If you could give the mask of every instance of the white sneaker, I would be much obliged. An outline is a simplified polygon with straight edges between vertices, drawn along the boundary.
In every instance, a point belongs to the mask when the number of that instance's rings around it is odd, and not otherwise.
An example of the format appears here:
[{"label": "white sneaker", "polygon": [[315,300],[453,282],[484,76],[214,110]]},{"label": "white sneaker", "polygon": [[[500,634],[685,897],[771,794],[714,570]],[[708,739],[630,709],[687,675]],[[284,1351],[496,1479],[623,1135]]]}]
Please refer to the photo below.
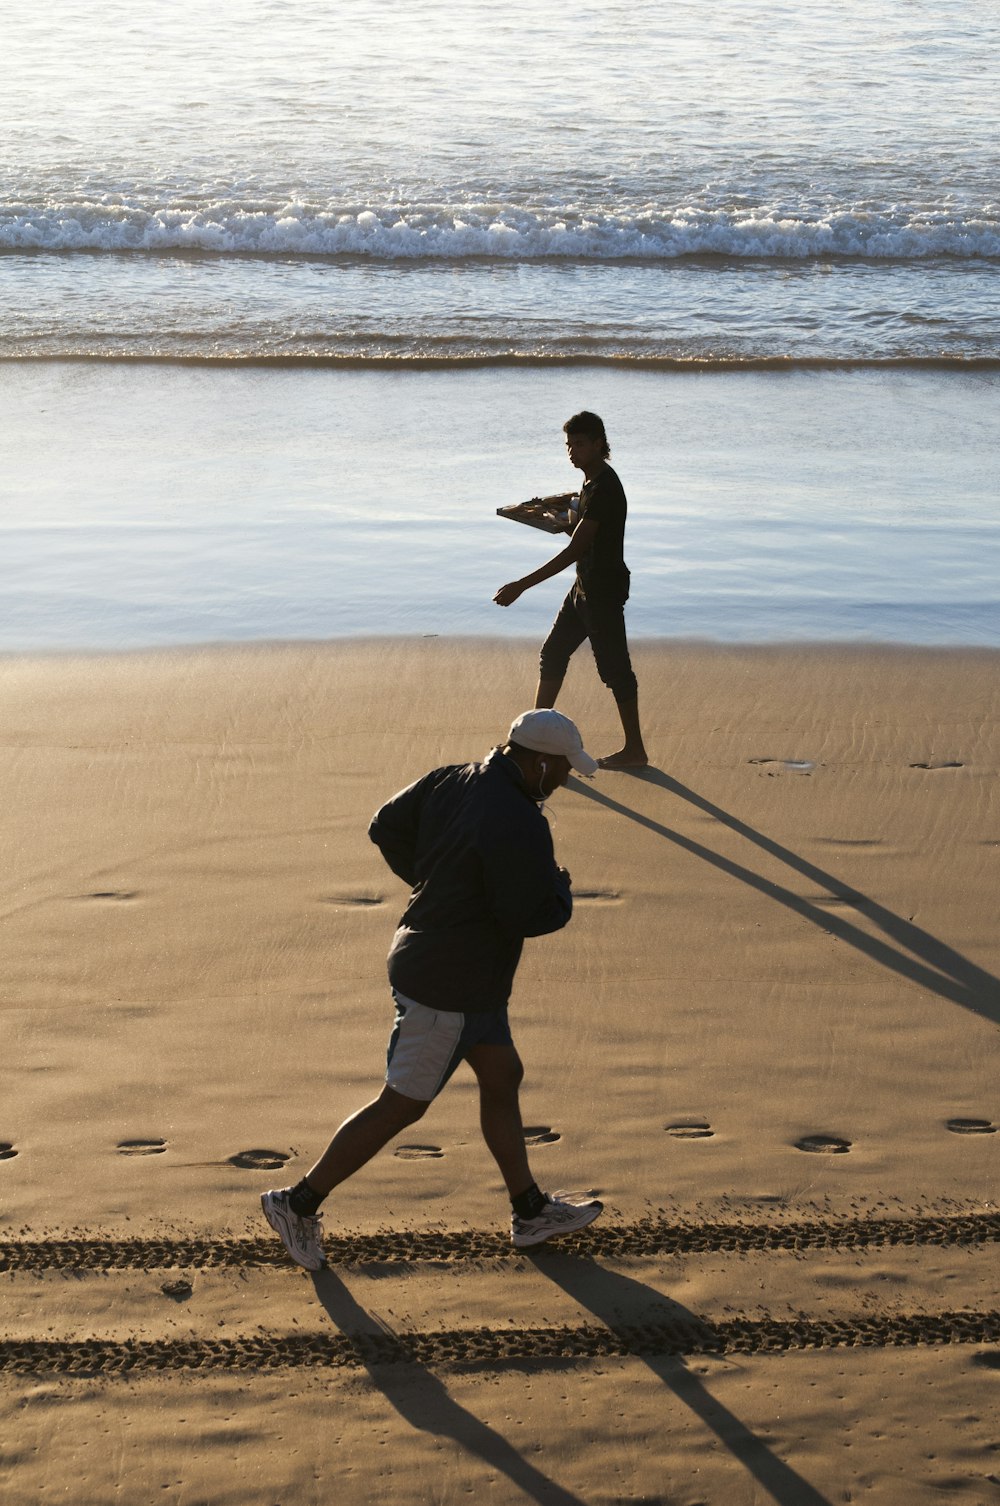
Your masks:
[{"label": "white sneaker", "polygon": [[580,1200],[568,1193],[558,1193],[553,1196],[546,1195],[546,1205],[534,1218],[522,1218],[516,1214],[511,1215],[511,1237],[513,1245],[520,1248],[533,1246],[553,1237],[563,1235],[585,1227],[594,1221],[603,1210],[603,1204],[597,1200]]},{"label": "white sneaker", "polygon": [[262,1210],[270,1225],[279,1235],[287,1251],[298,1264],[309,1270],[319,1270],[327,1263],[321,1242],[322,1236],[321,1216],[301,1217],[295,1214],[289,1206],[287,1190],[270,1190],[261,1195]]}]

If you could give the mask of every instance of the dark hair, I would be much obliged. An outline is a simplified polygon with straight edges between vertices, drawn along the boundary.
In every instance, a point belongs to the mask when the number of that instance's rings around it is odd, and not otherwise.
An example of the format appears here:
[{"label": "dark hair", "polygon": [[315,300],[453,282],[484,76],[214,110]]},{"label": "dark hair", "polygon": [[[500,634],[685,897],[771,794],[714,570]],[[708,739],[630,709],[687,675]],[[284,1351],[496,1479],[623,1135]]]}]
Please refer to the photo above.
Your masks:
[{"label": "dark hair", "polygon": [[566,435],[579,434],[589,439],[596,440],[601,444],[604,458],[609,458],[611,453],[607,438],[604,424],[600,417],[592,412],[584,410],[571,417],[563,426],[563,431]]}]

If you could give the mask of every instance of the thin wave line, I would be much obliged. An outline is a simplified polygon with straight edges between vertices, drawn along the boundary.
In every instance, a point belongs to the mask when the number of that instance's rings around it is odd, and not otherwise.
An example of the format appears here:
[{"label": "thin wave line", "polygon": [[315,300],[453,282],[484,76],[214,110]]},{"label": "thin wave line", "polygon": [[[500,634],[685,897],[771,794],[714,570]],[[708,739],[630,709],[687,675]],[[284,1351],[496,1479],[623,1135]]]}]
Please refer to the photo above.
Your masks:
[{"label": "thin wave line", "polygon": [[801,250],[756,248],[736,249],[693,248],[689,250],[638,252],[626,250],[603,253],[580,250],[535,250],[519,248],[516,253],[504,254],[495,250],[459,251],[452,248],[407,254],[372,249],[314,250],[293,247],[260,249],[245,247],[107,245],[46,245],[0,241],[0,257],[55,258],[100,258],[224,263],[237,262],[323,264],[333,266],[391,267],[395,270],[417,270],[429,266],[525,266],[658,268],[680,264],[723,267],[751,264],[781,267],[842,266],[945,268],[991,266],[1000,261],[1000,249],[980,248],[919,250],[906,254],[858,249],[806,247]]},{"label": "thin wave line", "polygon": [[489,368],[611,367],[621,369],[687,372],[736,371],[820,371],[887,370],[1000,371],[1000,355],[969,355],[825,356],[770,355],[752,356],[668,356],[584,353],[518,353],[437,355],[298,354],[262,353],[206,354],[69,352],[65,353],[0,353],[0,365],[37,364],[151,365],[233,368],[238,367],[295,368],[349,370],[425,370]]}]

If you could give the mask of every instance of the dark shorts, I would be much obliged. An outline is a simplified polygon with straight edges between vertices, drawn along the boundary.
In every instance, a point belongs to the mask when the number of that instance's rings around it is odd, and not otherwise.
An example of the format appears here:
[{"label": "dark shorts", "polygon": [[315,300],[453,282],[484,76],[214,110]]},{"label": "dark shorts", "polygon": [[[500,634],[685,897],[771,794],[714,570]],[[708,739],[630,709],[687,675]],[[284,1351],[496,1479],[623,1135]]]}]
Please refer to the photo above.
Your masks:
[{"label": "dark shorts", "polygon": [[403,1096],[427,1103],[437,1096],[471,1048],[480,1045],[513,1045],[506,1008],[497,1011],[465,1014],[431,1009],[393,991],[396,1010],[394,1025],[387,1049],[386,1084]]},{"label": "dark shorts", "polygon": [[637,682],[632,668],[624,624],[624,606],[629,591],[619,596],[587,598],[577,582],[566,596],[540,653],[540,677],[562,682],[567,669],[570,657],[585,640],[589,639],[600,678],[621,705],[637,698]]}]

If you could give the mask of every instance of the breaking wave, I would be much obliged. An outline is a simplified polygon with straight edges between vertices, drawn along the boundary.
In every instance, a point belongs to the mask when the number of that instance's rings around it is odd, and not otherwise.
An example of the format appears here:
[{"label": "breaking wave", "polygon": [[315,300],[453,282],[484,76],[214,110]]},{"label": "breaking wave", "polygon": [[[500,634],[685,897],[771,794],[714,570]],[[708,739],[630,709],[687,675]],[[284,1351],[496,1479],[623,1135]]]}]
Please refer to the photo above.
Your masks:
[{"label": "breaking wave", "polygon": [[1000,258],[1000,206],[987,205],[972,213],[894,207],[847,207],[818,212],[770,208],[641,207],[632,212],[596,213],[505,205],[379,207],[286,205],[261,207],[223,200],[193,208],[190,204],[146,206],[116,198],[37,207],[14,203],[0,204],[0,250],[24,252],[197,253],[216,255],[364,258],[405,261],[466,259],[616,261],[670,261],[686,257],[913,260],[939,258]]}]

